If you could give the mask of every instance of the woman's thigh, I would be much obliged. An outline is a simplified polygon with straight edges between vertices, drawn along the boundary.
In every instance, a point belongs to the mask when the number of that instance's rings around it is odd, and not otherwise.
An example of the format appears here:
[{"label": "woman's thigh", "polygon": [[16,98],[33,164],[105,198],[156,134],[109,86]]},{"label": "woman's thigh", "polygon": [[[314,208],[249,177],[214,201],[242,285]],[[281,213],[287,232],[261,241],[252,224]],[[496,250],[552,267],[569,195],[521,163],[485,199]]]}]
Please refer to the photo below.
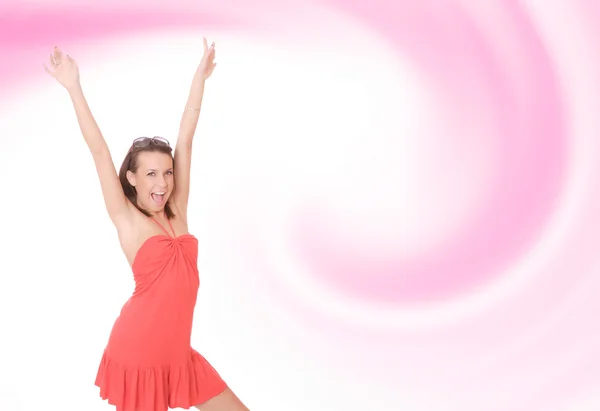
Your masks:
[{"label": "woman's thigh", "polygon": [[196,408],[202,411],[250,411],[233,392],[230,388],[226,388],[223,392],[201,404],[195,405],[195,409]]}]

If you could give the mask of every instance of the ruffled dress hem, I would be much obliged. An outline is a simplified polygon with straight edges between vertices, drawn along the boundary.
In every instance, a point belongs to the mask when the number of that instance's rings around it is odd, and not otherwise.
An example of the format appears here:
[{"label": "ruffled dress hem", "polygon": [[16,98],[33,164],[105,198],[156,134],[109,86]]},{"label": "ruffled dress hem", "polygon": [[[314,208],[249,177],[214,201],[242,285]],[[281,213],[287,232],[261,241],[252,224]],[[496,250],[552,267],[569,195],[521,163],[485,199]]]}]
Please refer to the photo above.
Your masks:
[{"label": "ruffled dress hem", "polygon": [[190,359],[186,364],[178,365],[127,367],[112,360],[104,351],[94,384],[100,388],[100,397],[116,407],[116,411],[166,411],[170,408],[179,408],[188,409],[194,406],[199,405],[221,393],[227,388],[226,384],[215,370],[201,354],[192,349]]}]

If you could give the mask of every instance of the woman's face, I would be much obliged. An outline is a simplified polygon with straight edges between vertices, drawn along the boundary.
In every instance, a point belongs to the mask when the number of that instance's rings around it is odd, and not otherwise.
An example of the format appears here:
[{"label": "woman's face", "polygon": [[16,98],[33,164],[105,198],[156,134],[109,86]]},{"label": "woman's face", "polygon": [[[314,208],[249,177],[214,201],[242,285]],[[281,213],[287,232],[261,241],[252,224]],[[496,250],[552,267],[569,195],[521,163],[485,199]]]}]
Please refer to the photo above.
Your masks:
[{"label": "woman's face", "polygon": [[140,152],[137,158],[138,168],[135,174],[128,170],[127,175],[128,180],[136,189],[137,193],[138,205],[152,213],[159,212],[163,210],[174,188],[173,161],[170,155],[158,152]]}]

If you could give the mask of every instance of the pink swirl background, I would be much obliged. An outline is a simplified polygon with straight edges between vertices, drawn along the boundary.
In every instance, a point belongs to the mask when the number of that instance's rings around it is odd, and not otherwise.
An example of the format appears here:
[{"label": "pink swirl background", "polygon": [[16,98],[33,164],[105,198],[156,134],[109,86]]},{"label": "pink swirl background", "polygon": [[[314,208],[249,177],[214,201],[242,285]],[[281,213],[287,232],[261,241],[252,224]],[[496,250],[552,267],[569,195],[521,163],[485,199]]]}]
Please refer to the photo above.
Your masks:
[{"label": "pink swirl background", "polygon": [[[262,139],[269,116],[257,117],[243,136],[231,136],[232,143],[261,152],[261,161],[233,154],[240,163],[229,177],[217,176],[226,188],[213,193],[205,219],[205,230],[198,235],[224,255],[231,295],[246,311],[226,314],[244,318],[254,339],[261,342],[264,352],[255,353],[267,370],[269,361],[288,362],[290,376],[298,372],[301,363],[312,371],[305,387],[293,386],[283,399],[267,389],[247,395],[254,409],[290,409],[310,402],[311,392],[332,394],[331,404],[311,404],[314,409],[357,410],[369,406],[383,410],[588,411],[600,409],[600,253],[599,103],[600,61],[599,47],[600,3],[592,1],[392,1],[388,0],[201,2],[176,0],[168,2],[22,2],[0,6],[0,48],[11,64],[0,64],[0,89],[5,112],[26,85],[46,81],[40,66],[55,43],[74,55],[137,34],[187,30],[225,33],[232,38],[248,38],[273,46],[273,52],[303,58],[315,44],[325,48],[333,59],[343,50],[351,50],[358,67],[369,46],[346,34],[351,28],[379,39],[394,60],[411,73],[412,95],[390,84],[386,113],[377,110],[382,101],[352,98],[372,86],[367,80],[344,92],[344,99],[361,108],[362,116],[322,113],[316,117],[292,111],[288,118],[314,127],[314,133],[294,140],[282,129],[274,145]],[[337,101],[324,74],[304,102],[309,108],[314,100]],[[252,352],[229,351],[226,343],[217,354],[241,361]],[[258,384],[253,374],[238,371],[237,385]],[[402,102],[414,99],[421,115],[415,120]],[[382,59],[380,70],[364,75],[374,80],[390,67]],[[336,130],[342,124],[357,133],[347,138]],[[224,69],[240,77],[244,77],[244,65]],[[213,153],[226,163],[235,149]],[[280,104],[283,108],[300,97],[291,93]],[[309,61],[304,70],[318,72],[319,62]],[[271,375],[261,381],[285,380],[289,375]],[[281,87],[295,79],[281,74]],[[397,132],[409,121],[411,133]],[[94,57],[85,57],[85,65],[93,65]],[[351,71],[355,61],[345,61]]]}]

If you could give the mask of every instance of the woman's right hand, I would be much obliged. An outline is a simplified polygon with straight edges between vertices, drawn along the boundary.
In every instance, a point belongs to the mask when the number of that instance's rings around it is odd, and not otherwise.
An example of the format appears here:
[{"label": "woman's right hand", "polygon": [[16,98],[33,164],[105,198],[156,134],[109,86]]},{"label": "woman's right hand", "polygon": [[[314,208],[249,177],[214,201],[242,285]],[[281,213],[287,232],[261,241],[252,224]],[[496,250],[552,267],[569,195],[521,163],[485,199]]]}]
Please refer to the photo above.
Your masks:
[{"label": "woman's right hand", "polygon": [[50,64],[53,69],[52,71],[44,64],[45,71],[53,77],[68,90],[79,85],[79,72],[78,67],[74,59],[67,55],[64,55],[60,49],[55,46],[50,56]]}]

